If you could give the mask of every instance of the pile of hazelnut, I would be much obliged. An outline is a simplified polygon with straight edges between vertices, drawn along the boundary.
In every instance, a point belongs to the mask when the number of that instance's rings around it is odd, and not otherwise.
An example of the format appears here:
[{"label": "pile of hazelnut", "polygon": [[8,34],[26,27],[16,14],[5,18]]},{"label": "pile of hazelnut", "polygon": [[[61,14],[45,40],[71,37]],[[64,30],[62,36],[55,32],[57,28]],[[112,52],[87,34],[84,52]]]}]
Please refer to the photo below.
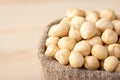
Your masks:
[{"label": "pile of hazelnut", "polygon": [[56,59],[60,64],[66,65],[70,64],[69,65],[75,68],[81,68],[83,67],[89,70],[95,70],[99,69],[100,70],[104,70],[110,72],[120,72],[120,17],[116,15],[114,11],[111,9],[105,9],[100,12],[94,10],[88,11],[86,11],[86,12],[80,9],[75,8],[71,8],[67,10],[66,15],[58,24],[51,26],[50,31],[49,29],[48,36],[49,36],[46,41],[46,48],[45,55]]}]

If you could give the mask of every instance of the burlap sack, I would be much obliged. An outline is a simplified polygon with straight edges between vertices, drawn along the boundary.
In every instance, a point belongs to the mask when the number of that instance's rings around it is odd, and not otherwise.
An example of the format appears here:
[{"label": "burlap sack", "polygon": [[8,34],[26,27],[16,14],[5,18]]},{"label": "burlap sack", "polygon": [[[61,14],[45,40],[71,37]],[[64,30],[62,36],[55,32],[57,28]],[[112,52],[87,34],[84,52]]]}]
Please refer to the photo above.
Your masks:
[{"label": "burlap sack", "polygon": [[45,43],[45,42],[48,36],[47,34],[49,30],[49,29],[51,26],[60,22],[60,20],[57,20],[53,22],[48,25],[43,31],[42,33],[41,31],[41,38],[39,44],[39,52],[38,54],[41,66],[40,70],[42,75],[44,75],[41,78],[41,80],[120,80],[120,73],[110,73],[102,70],[98,70],[92,71],[84,69],[75,69],[68,65],[65,66],[60,64],[55,60],[49,57],[46,57],[44,53],[45,53],[45,48],[46,50]]}]

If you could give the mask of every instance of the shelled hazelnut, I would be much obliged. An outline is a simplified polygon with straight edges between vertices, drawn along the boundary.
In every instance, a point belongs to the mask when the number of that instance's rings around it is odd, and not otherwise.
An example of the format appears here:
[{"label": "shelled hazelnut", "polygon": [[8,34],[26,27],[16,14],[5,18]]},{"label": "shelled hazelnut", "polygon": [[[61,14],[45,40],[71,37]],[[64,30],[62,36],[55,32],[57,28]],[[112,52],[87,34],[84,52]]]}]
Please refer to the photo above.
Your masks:
[{"label": "shelled hazelnut", "polygon": [[91,46],[88,41],[83,40],[83,41],[78,42],[75,46],[73,50],[74,51],[78,52],[84,56],[86,56],[90,54]]},{"label": "shelled hazelnut", "polygon": [[100,65],[99,61],[96,57],[92,56],[86,56],[85,59],[85,65],[84,63],[86,69],[87,68],[89,70],[94,70],[98,69]]},{"label": "shelled hazelnut", "polygon": [[75,39],[74,39],[70,37],[61,37],[63,38],[59,39],[58,43],[58,47],[61,49],[67,49],[72,50],[74,47],[76,43]]},{"label": "shelled hazelnut", "polygon": [[118,34],[114,31],[111,29],[106,29],[102,34],[101,39],[102,37],[103,42],[107,44],[116,43],[118,39]]},{"label": "shelled hazelnut", "polygon": [[113,72],[116,68],[118,66],[119,62],[117,58],[113,56],[111,56],[107,57],[104,61],[104,69],[109,72]]},{"label": "shelled hazelnut", "polygon": [[75,68],[78,68],[83,66],[84,62],[84,57],[78,52],[72,51],[69,58],[70,65]]},{"label": "shelled hazelnut", "polygon": [[60,64],[68,64],[69,63],[69,59],[70,51],[67,49],[60,49],[60,50],[56,52],[55,57],[58,61]]}]

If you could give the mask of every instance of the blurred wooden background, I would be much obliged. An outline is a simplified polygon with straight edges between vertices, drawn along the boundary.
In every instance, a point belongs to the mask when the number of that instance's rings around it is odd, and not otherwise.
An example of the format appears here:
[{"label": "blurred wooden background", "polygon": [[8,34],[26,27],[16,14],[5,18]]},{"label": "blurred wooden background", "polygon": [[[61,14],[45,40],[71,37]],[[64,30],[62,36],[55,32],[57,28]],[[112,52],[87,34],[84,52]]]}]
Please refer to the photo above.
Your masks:
[{"label": "blurred wooden background", "polygon": [[97,10],[101,10],[107,8],[111,8],[115,10],[117,12],[116,13],[120,14],[120,0],[70,0],[45,0],[0,0],[0,80],[41,80],[41,77],[40,64],[37,56],[38,52],[38,47],[41,31],[42,30],[44,30],[44,27],[52,21],[54,20],[62,17],[65,16],[65,11],[68,9],[66,8],[75,7],[86,10],[90,10],[94,9]]}]

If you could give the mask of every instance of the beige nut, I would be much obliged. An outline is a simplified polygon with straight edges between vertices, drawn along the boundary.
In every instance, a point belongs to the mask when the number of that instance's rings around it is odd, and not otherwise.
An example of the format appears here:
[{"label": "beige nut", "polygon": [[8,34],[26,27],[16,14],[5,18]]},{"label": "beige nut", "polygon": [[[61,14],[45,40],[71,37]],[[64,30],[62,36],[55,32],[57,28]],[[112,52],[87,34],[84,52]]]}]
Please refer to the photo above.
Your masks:
[{"label": "beige nut", "polygon": [[58,47],[62,49],[67,49],[72,50],[74,47],[76,43],[75,39],[74,39],[70,37],[62,37],[58,42]]},{"label": "beige nut", "polygon": [[100,14],[101,18],[106,18],[110,20],[114,20],[116,17],[115,12],[111,9],[106,9],[102,10]]},{"label": "beige nut", "polygon": [[93,46],[91,50],[92,55],[94,56],[100,60],[104,60],[108,55],[107,48],[102,45],[98,45],[100,44]]},{"label": "beige nut", "polygon": [[120,60],[119,63],[115,70],[115,72],[120,72]]},{"label": "beige nut", "polygon": [[48,56],[55,58],[55,56],[56,52],[60,49],[55,45],[50,45],[48,46],[47,47],[47,48],[45,52],[45,55]]},{"label": "beige nut", "polygon": [[114,56],[120,59],[120,44],[116,43],[112,44],[111,43],[108,47],[108,52],[110,56]]},{"label": "beige nut", "polygon": [[81,27],[80,31],[81,35],[84,39],[88,39],[94,37],[92,36],[96,35],[96,28],[94,24],[90,22],[84,22]]},{"label": "beige nut", "polygon": [[86,69],[90,70],[94,70],[98,69],[100,65],[99,61],[96,57],[92,56],[86,56],[85,59],[85,64],[84,65]]},{"label": "beige nut", "polygon": [[113,72],[115,70],[119,63],[119,60],[114,56],[111,56],[107,57],[104,61],[104,69],[109,72]]},{"label": "beige nut", "polygon": [[104,30],[109,29],[113,29],[113,25],[111,21],[105,18],[103,18],[99,19],[96,23],[96,28],[102,32],[104,32]]},{"label": "beige nut", "polygon": [[93,23],[95,23],[99,18],[99,13],[96,11],[89,11],[88,13],[87,11],[86,20]]},{"label": "beige nut", "polygon": [[120,36],[120,20],[113,20],[112,23],[113,23],[115,32]]},{"label": "beige nut", "polygon": [[57,51],[55,55],[56,60],[61,64],[65,64],[64,65],[69,63],[69,59],[70,51],[67,49],[62,49],[58,51]]},{"label": "beige nut", "polygon": [[70,28],[70,25],[66,23],[62,23],[55,25],[51,27],[48,34],[49,36],[62,37],[67,36]]},{"label": "beige nut", "polygon": [[72,18],[71,22],[71,26],[79,30],[81,26],[85,21],[85,18],[84,17],[76,16]]},{"label": "beige nut", "polygon": [[57,45],[59,38],[57,37],[48,37],[46,41],[46,46],[53,45]]},{"label": "beige nut", "polygon": [[86,15],[86,20],[92,23],[94,23],[99,19],[95,14],[91,14],[87,16]]},{"label": "beige nut", "polygon": [[77,68],[82,67],[84,63],[84,57],[78,52],[72,51],[69,57],[69,62],[72,67]]},{"label": "beige nut", "polygon": [[62,23],[66,23],[70,25],[71,19],[70,19],[66,17],[64,18],[59,22]]},{"label": "beige nut", "polygon": [[69,8],[67,11],[66,16],[69,18],[73,18],[75,16],[79,16],[84,17],[85,15],[85,11],[82,10],[77,8]]},{"label": "beige nut", "polygon": [[118,38],[118,36],[116,32],[111,29],[106,29],[102,34],[102,36],[101,37],[104,43],[109,44],[117,42]]},{"label": "beige nut", "polygon": [[73,27],[71,27],[69,31],[69,37],[73,38],[77,41],[79,41],[83,38],[82,37],[78,29],[76,29]]},{"label": "beige nut", "polygon": [[96,36],[94,37],[89,39],[88,38],[88,42],[93,46],[99,44],[101,44],[102,46],[103,42],[101,38],[102,37]]},{"label": "beige nut", "polygon": [[88,41],[83,40],[83,41],[78,42],[75,46],[73,50],[74,51],[81,53],[83,56],[86,56],[90,54],[91,46]]}]

